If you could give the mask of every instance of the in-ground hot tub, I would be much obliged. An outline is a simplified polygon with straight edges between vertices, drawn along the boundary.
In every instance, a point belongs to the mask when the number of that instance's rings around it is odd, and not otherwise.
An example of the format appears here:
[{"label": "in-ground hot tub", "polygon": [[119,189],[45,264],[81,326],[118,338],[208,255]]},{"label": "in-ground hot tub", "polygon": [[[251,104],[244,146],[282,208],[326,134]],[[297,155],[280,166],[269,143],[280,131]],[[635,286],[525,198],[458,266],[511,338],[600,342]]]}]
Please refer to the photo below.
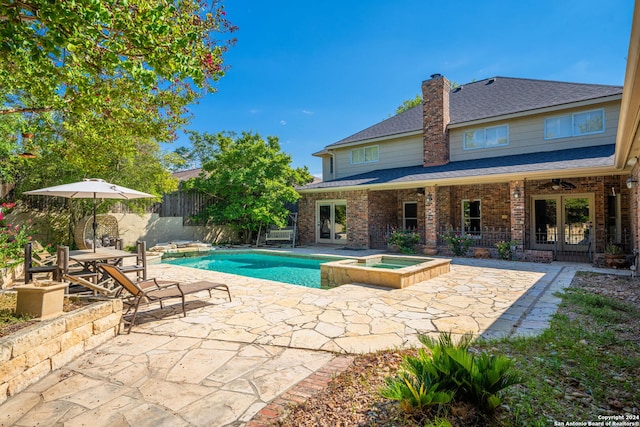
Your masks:
[{"label": "in-ground hot tub", "polygon": [[431,279],[450,271],[450,259],[437,259],[421,257],[386,255],[373,255],[354,259],[348,259],[325,263],[321,265],[321,288],[328,288],[351,283],[360,283],[401,289],[417,283]]}]

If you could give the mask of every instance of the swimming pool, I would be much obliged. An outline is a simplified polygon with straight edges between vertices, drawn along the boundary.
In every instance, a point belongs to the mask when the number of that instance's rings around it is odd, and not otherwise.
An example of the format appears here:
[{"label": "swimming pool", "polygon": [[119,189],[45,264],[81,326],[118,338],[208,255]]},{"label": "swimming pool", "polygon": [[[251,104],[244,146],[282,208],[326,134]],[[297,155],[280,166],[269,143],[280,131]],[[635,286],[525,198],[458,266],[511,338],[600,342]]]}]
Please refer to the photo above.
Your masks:
[{"label": "swimming pool", "polygon": [[320,264],[328,262],[345,259],[345,257],[332,257],[308,256],[310,257],[271,254],[257,251],[216,251],[205,256],[163,259],[163,263],[221,272],[256,278],[276,281],[313,288],[321,288]]}]

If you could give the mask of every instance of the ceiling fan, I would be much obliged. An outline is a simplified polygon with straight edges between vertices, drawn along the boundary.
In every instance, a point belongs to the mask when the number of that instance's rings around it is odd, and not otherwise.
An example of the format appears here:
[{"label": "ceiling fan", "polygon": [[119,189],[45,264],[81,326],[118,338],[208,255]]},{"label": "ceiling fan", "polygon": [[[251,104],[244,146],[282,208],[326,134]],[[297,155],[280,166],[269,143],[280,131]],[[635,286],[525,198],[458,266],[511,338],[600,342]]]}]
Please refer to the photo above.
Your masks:
[{"label": "ceiling fan", "polygon": [[554,190],[561,190],[559,189],[568,190],[575,189],[576,185],[567,181],[565,181],[561,179],[552,179],[551,181],[540,186],[542,188],[551,188]]}]

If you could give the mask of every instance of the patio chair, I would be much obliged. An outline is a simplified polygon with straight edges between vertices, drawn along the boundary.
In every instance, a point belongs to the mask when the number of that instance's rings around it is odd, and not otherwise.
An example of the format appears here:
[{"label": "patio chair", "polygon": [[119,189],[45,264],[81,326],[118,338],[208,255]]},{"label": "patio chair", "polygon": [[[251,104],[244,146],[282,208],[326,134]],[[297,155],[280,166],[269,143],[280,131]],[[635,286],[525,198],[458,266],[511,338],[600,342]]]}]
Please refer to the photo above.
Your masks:
[{"label": "patio chair", "polygon": [[57,250],[57,260],[58,276],[61,280],[64,279],[74,283],[80,283],[76,281],[69,280],[70,277],[76,277],[90,280],[97,284],[98,278],[98,274],[94,271],[92,271],[70,264],[69,253],[69,246],[58,245]]},{"label": "patio chair", "polygon": [[133,313],[131,319],[128,323],[128,328],[127,333],[129,333],[134,324],[140,303],[144,300],[148,303],[158,302],[162,310],[164,307],[163,302],[168,299],[180,298],[184,317],[186,317],[185,296],[207,290],[212,298],[211,290],[219,290],[227,292],[230,302],[231,298],[229,289],[227,285],[223,284],[201,281],[193,283],[181,284],[175,281],[161,281],[154,278],[136,282],[129,278],[121,268],[112,264],[101,264],[98,266],[130,295],[125,295],[125,302],[128,306],[125,316],[133,309]]},{"label": "patio chair", "polygon": [[147,272],[146,249],[146,241],[136,241],[136,265],[122,265],[122,260],[118,265],[122,271],[126,273],[130,273],[135,272],[137,275],[137,280],[147,280]]},{"label": "patio chair", "polygon": [[34,256],[32,242],[27,242],[24,247],[24,280],[26,285],[31,282],[35,273],[51,273],[54,279],[58,279],[58,267],[55,262],[56,258],[50,256],[46,259],[42,255]]}]

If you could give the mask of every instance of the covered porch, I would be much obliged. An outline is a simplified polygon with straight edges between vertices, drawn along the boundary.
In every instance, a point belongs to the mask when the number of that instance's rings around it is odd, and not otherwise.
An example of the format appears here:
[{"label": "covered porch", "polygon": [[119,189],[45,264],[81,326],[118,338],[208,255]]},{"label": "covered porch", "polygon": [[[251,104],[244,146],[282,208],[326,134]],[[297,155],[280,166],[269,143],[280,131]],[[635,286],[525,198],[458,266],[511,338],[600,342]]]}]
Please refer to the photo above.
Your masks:
[{"label": "covered porch", "polygon": [[627,175],[553,178],[550,174],[548,178],[514,180],[473,184],[464,182],[447,185],[428,185],[405,189],[395,189],[347,191],[306,195],[301,202],[301,217],[314,218],[301,233],[302,244],[328,243],[353,248],[386,249],[390,234],[395,230],[414,231],[421,237],[418,251],[452,255],[443,236],[452,235],[466,235],[473,239],[472,248],[467,255],[472,256],[474,248],[487,248],[492,257],[498,257],[496,242],[510,242],[515,246],[514,259],[549,262],[553,260],[583,262],[596,262],[609,244],[619,245],[627,255],[632,253],[633,247],[629,213],[630,191],[626,186]]}]

